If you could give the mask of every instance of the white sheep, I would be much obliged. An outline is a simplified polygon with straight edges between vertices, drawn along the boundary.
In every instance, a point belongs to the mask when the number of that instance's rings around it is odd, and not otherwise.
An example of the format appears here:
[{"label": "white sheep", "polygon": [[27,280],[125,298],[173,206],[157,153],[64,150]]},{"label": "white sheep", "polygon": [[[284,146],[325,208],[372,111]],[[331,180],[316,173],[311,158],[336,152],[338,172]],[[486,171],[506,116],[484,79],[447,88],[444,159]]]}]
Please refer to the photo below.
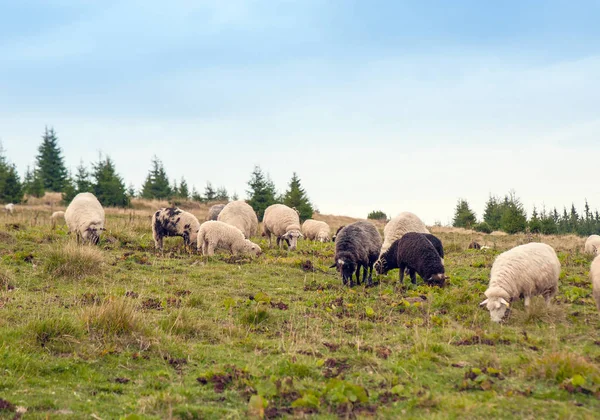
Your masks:
[{"label": "white sheep", "polygon": [[258,219],[253,208],[243,200],[229,202],[221,211],[216,220],[223,222],[236,227],[243,233],[246,239],[256,235],[258,228]]},{"label": "white sheep", "polygon": [[592,279],[593,296],[596,302],[596,306],[600,312],[600,253],[594,259],[591,265],[590,273],[591,281]]},{"label": "white sheep", "polygon": [[52,229],[55,229],[57,224],[60,223],[64,223],[65,221],[65,212],[63,211],[56,211],[54,212],[53,212],[50,218],[51,218],[52,225]]},{"label": "white sheep", "polygon": [[155,249],[163,250],[163,237],[178,236],[183,238],[185,248],[196,248],[197,236],[200,224],[197,218],[192,214],[178,208],[162,208],[156,211],[152,217],[152,228],[153,238],[155,242]]},{"label": "white sheep", "polygon": [[595,255],[600,255],[600,236],[595,234],[593,234],[588,237],[585,243],[585,253],[587,253]]},{"label": "white sheep", "polygon": [[9,214],[13,214],[15,209],[15,205],[13,203],[9,203],[4,206],[4,208],[6,213]]},{"label": "white sheep", "polygon": [[505,317],[511,301],[523,296],[525,307],[529,306],[531,296],[542,295],[548,304],[557,291],[561,266],[555,251],[552,247],[546,244],[533,242],[515,247],[499,255],[495,260],[491,269],[489,286],[485,293],[487,298],[479,305],[486,306],[490,313],[492,321],[499,322]]},{"label": "white sheep", "polygon": [[277,245],[282,248],[284,240],[288,245],[288,249],[293,251],[296,247],[298,238],[303,236],[301,232],[299,217],[297,211],[283,204],[275,204],[268,207],[265,211],[263,219],[263,235],[268,238],[270,247],[272,246],[271,237],[273,233],[277,238]]},{"label": "white sheep", "polygon": [[213,256],[216,249],[223,249],[228,251],[235,255],[240,255],[247,254],[257,256],[261,254],[261,248],[256,244],[245,238],[243,233],[236,227],[220,221],[206,221],[200,227],[198,233],[197,246],[204,256]]},{"label": "white sheep", "polygon": [[318,241],[323,242],[328,242],[331,240],[330,227],[326,222],[309,219],[302,224],[302,232],[306,239]]},{"label": "white sheep", "polygon": [[217,204],[212,206],[211,206],[208,212],[205,220],[207,221],[212,220],[217,220],[218,216],[223,209],[226,205],[227,204]]},{"label": "white sheep", "polygon": [[402,212],[389,221],[384,228],[384,239],[380,254],[383,254],[391,245],[394,241],[401,238],[406,232],[430,233],[423,222],[414,214],[410,212]]},{"label": "white sheep", "polygon": [[104,226],[105,222],[105,213],[102,206],[94,194],[87,192],[76,194],[64,213],[65,220],[70,233],[75,232],[77,237],[77,243],[81,241],[84,243],[89,242],[96,245],[99,241],[100,232],[105,230]]}]

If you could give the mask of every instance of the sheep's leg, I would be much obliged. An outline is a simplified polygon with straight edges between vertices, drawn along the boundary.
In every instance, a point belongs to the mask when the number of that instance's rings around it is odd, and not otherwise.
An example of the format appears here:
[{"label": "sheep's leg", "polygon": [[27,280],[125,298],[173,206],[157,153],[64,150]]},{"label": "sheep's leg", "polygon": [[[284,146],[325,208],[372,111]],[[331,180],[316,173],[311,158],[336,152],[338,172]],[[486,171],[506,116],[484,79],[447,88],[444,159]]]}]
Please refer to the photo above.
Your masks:
[{"label": "sheep's leg", "polygon": [[366,284],[367,284],[367,274],[368,268],[367,266],[363,266],[363,273],[362,282]]},{"label": "sheep's leg", "polygon": [[415,284],[417,283],[416,274],[415,270],[411,269],[409,269],[409,273],[411,280],[412,283]]},{"label": "sheep's leg", "polygon": [[524,306],[527,307],[531,304],[530,303],[531,297],[529,296],[525,296],[524,301]]},{"label": "sheep's leg", "polygon": [[404,275],[405,274],[404,272],[405,266],[401,265],[399,268],[399,282],[402,286],[403,283]]},{"label": "sheep's leg", "polygon": [[206,255],[209,256],[213,256],[214,254],[215,249],[215,245],[211,243],[209,243],[207,247],[207,250]]},{"label": "sheep's leg", "polygon": [[360,276],[361,266],[360,264],[357,264],[356,273],[355,271],[356,279],[356,284],[359,285],[361,284]]},{"label": "sheep's leg", "polygon": [[374,264],[369,264],[368,268],[369,270],[368,279],[368,283],[369,285],[373,285],[372,275],[373,265]]}]

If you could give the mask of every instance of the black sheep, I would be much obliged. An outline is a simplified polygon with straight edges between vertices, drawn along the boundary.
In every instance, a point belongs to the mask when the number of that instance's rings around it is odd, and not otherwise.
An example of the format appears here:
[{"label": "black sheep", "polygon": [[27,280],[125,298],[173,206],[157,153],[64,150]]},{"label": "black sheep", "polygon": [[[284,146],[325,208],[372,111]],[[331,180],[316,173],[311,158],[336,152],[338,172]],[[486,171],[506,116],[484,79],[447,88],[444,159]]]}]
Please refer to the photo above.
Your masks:
[{"label": "black sheep", "polygon": [[420,275],[427,284],[432,285],[437,285],[443,287],[447,278],[440,254],[425,234],[413,232],[408,232],[399,239],[393,242],[389,249],[383,253],[375,265],[375,268],[378,274],[386,274],[390,269],[399,268],[399,280],[401,284],[404,277],[404,270],[408,269],[412,283],[416,285],[416,272]]},{"label": "black sheep", "polygon": [[423,234],[432,244],[442,259],[444,258],[444,251],[442,243],[440,239],[435,236],[431,234]]},{"label": "black sheep", "polygon": [[346,225],[343,225],[339,227],[336,232],[332,237],[332,242],[335,242],[336,240],[336,238],[339,233],[345,226]]},{"label": "black sheep", "polygon": [[[363,267],[363,282],[367,281],[368,285],[372,284],[372,276],[373,266],[377,259],[382,243],[381,237],[375,226],[368,222],[363,221],[359,221],[346,226],[341,230],[337,236],[335,250],[335,262],[330,268],[336,268],[342,275],[343,284],[345,285],[349,282],[351,288],[353,285],[352,275],[356,273],[356,278],[357,284],[360,284],[360,268]],[[367,267],[369,271],[367,280]]]},{"label": "black sheep", "polygon": [[477,242],[475,241],[473,241],[469,244],[468,249],[481,249],[481,245]]}]

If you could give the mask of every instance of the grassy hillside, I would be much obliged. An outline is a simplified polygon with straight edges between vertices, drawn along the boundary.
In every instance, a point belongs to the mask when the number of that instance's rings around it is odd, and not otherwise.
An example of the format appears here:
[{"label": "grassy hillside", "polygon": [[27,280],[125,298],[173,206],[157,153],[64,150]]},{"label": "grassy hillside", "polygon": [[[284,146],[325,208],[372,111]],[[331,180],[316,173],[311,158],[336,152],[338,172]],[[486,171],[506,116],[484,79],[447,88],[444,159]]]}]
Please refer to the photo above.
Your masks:
[{"label": "grassy hillside", "polygon": [[[600,409],[600,317],[592,300],[588,274],[591,258],[580,254],[584,240],[574,237],[535,237],[556,247],[563,267],[559,293],[549,310],[537,297],[528,312],[517,302],[506,325],[491,324],[488,312],[479,308],[493,259],[499,252],[530,239],[524,236],[486,235],[451,229],[433,229],[445,244],[447,273],[451,276],[449,287],[441,289],[407,283],[397,288],[397,269],[382,278],[380,287],[346,289],[331,268],[334,246],[301,241],[295,253],[266,248],[266,241],[256,238],[266,252],[256,262],[224,255],[209,259],[181,252],[181,238],[168,238],[164,255],[154,253],[150,227],[151,206],[138,203],[135,210],[108,210],[107,231],[98,247],[76,247],[63,225],[51,230],[49,205],[43,204],[18,208],[15,216],[0,215],[0,417],[10,418],[25,411],[24,418],[243,418],[252,415],[270,418],[281,416],[433,418],[596,418]],[[494,248],[484,251],[466,250],[473,238]],[[191,209],[202,220],[207,208]],[[348,221],[328,217],[333,227]]]}]

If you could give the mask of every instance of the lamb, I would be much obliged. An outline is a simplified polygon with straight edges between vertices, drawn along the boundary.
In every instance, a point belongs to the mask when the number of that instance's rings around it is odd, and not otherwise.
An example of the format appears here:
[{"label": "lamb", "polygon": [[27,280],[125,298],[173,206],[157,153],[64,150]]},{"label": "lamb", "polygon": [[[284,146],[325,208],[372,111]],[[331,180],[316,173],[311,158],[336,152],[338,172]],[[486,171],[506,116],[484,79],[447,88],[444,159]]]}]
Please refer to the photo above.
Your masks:
[{"label": "lamb", "polygon": [[[334,263],[330,268],[336,268],[342,275],[343,284],[346,285],[349,281],[349,287],[353,286],[352,276],[356,273],[356,282],[360,285],[360,269],[363,268],[363,282],[367,281],[367,285],[372,285],[372,275],[373,267],[378,257],[382,242],[382,238],[374,225],[365,221],[359,221],[346,226],[339,233],[336,240],[335,250]],[[367,277],[367,267],[368,269],[368,280]]]},{"label": "lamb", "polygon": [[9,203],[4,206],[4,208],[6,213],[11,215],[13,214],[15,209],[15,205],[13,203]]},{"label": "lamb", "polygon": [[468,249],[474,249],[478,250],[481,249],[481,245],[477,242],[476,241],[472,241],[468,246]]},{"label": "lamb", "polygon": [[595,234],[588,237],[585,243],[585,253],[587,253],[595,255],[599,255],[600,253],[600,236]]},{"label": "lamb", "polygon": [[217,204],[212,206],[211,206],[209,210],[205,220],[207,221],[214,220],[212,221],[217,220],[218,217],[220,213],[226,205],[227,204]]},{"label": "lamb", "polygon": [[254,210],[251,206],[244,201],[240,200],[236,201],[233,201],[227,204],[219,214],[217,220],[228,224],[238,228],[244,235],[246,239],[250,238],[256,234],[258,229],[258,219]]},{"label": "lamb", "polygon": [[182,236],[185,248],[196,248],[197,236],[200,224],[197,218],[190,213],[174,207],[172,208],[162,208],[156,211],[152,217],[152,231],[156,249],[163,250],[163,238],[166,236]]},{"label": "lamb", "polygon": [[332,237],[332,242],[335,242],[337,237],[340,232],[345,226],[346,225],[343,225],[339,227],[336,232]]},{"label": "lamb", "polygon": [[330,228],[328,224],[322,221],[312,220],[314,219],[310,219],[305,221],[302,225],[302,232],[306,239],[318,241],[323,242],[330,242]]},{"label": "lamb", "polygon": [[511,301],[523,295],[525,307],[529,306],[531,296],[542,295],[548,304],[557,291],[561,266],[554,249],[546,244],[533,242],[515,247],[499,255],[495,260],[491,269],[489,286],[485,293],[487,298],[479,305],[486,306],[493,322],[500,322],[507,316]]},{"label": "lamb", "polygon": [[382,255],[391,245],[394,241],[401,238],[406,232],[430,233],[423,222],[415,214],[408,212],[402,212],[388,222],[384,229],[384,241],[381,250]]},{"label": "lamb", "polygon": [[596,302],[596,306],[600,312],[600,253],[594,259],[591,265],[590,273],[591,281],[592,279],[593,296]]},{"label": "lamb", "polygon": [[52,225],[52,229],[55,229],[57,224],[65,221],[65,212],[63,211],[55,211],[57,212],[53,212],[50,218],[51,218]]},{"label": "lamb", "polygon": [[293,209],[282,204],[275,204],[268,207],[265,211],[263,219],[263,236],[267,237],[269,241],[269,247],[272,247],[271,234],[274,234],[277,238],[277,244],[281,249],[284,240],[288,245],[288,250],[294,250],[297,245],[297,239],[303,236],[301,232],[299,217],[298,213]]},{"label": "lamb", "polygon": [[64,214],[65,220],[68,227],[69,233],[76,232],[77,242],[97,244],[100,238],[100,232],[105,230],[104,226],[105,222],[105,213],[102,206],[93,193],[85,192],[76,195],[68,206]]},{"label": "lamb", "polygon": [[407,232],[399,239],[395,240],[392,244],[379,258],[375,266],[377,274],[386,274],[390,269],[399,268],[399,283],[403,282],[405,269],[409,269],[408,270],[412,283],[416,285],[416,272],[422,277],[426,284],[443,287],[447,278],[442,258],[443,252],[438,251],[426,234],[414,232]]},{"label": "lamb", "polygon": [[249,254],[256,257],[262,253],[261,248],[256,244],[245,238],[243,233],[236,227],[220,221],[206,221],[200,227],[197,237],[197,246],[204,256],[213,256],[216,249],[223,249],[228,251],[235,255]]}]

